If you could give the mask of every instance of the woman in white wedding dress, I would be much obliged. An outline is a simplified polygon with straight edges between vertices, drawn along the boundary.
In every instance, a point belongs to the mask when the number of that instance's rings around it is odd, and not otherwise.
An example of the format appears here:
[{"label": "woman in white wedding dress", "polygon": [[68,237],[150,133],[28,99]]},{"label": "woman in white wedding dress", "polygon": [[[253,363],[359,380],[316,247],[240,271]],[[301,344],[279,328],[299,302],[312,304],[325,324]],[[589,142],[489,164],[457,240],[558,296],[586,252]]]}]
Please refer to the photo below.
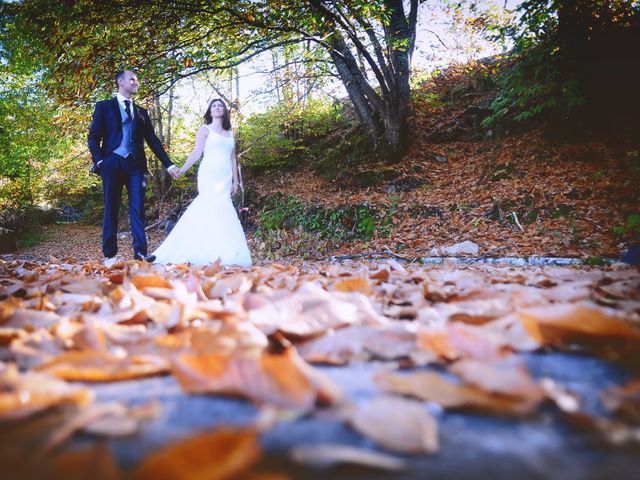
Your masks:
[{"label": "woman in white wedding dress", "polygon": [[238,172],[234,138],[231,131],[230,116],[225,103],[220,99],[214,99],[210,103],[204,118],[204,123],[196,134],[195,147],[180,170],[180,174],[184,174],[204,153],[197,175],[198,196],[193,200],[165,240],[153,254],[156,258],[156,263],[167,264],[189,263],[201,265],[213,262],[219,259],[225,265],[251,266],[252,262],[244,233],[231,199],[238,187]]}]

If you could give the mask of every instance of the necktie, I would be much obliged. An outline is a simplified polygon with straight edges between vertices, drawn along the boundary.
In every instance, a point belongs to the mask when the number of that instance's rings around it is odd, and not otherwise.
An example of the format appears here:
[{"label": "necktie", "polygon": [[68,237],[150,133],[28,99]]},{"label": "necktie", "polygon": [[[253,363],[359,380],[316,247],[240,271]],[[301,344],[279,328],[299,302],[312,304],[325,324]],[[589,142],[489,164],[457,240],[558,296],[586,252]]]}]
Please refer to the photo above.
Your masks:
[{"label": "necktie", "polygon": [[124,100],[125,106],[125,111],[130,121],[131,119],[130,100]]}]

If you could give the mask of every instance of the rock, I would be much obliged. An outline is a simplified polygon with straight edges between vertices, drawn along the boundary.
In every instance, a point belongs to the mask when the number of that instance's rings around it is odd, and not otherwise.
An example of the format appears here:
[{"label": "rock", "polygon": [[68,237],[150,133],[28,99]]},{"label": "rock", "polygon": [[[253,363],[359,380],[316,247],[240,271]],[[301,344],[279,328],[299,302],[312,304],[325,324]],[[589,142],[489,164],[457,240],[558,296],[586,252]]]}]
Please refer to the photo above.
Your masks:
[{"label": "rock", "polygon": [[385,193],[408,192],[415,189],[420,187],[427,182],[422,178],[414,177],[411,176],[409,177],[402,178],[390,183],[386,184],[383,189]]},{"label": "rock", "polygon": [[469,241],[465,241],[460,243],[445,247],[433,248],[430,253],[431,256],[445,256],[470,255],[477,255],[479,251],[478,245],[473,242]]},{"label": "rock", "polygon": [[445,155],[434,152],[430,152],[429,157],[433,160],[438,163],[443,164],[447,163],[448,161],[447,157]]}]

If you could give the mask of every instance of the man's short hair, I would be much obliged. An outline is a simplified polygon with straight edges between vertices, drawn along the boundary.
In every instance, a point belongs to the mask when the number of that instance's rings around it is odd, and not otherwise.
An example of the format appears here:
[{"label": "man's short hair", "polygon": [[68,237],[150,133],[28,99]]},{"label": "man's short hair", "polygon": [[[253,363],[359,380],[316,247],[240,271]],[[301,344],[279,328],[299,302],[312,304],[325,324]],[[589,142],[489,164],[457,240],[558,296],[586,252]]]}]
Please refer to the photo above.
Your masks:
[{"label": "man's short hair", "polygon": [[136,73],[132,70],[128,70],[120,70],[115,73],[115,80],[116,88],[119,88],[118,80],[124,75],[126,71],[130,71],[135,74]]}]

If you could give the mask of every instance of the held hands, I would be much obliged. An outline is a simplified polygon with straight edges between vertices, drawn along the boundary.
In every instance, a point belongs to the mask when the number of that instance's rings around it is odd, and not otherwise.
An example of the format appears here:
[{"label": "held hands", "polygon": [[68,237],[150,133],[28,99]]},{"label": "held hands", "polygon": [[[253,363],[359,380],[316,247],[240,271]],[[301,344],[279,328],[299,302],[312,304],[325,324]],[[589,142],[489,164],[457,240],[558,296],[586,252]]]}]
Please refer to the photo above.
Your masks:
[{"label": "held hands", "polygon": [[168,170],[168,172],[171,176],[173,179],[177,179],[181,174],[182,173],[182,169],[178,169],[175,165],[172,165]]}]

